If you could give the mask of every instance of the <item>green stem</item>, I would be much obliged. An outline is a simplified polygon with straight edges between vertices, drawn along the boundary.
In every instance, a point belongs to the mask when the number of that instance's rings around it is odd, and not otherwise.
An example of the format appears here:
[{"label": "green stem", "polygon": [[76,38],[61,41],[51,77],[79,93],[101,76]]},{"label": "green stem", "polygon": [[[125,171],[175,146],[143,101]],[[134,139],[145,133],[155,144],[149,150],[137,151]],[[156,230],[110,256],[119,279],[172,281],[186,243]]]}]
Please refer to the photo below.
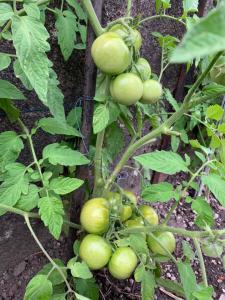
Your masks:
[{"label": "green stem", "polygon": [[[10,19],[0,33],[0,41],[2,38],[2,33],[3,33],[10,29],[12,22]],[[35,3],[39,6],[40,6],[49,2],[51,0],[40,0]],[[23,9],[19,9],[21,10],[17,11],[17,16],[19,16],[25,14],[25,10]]]},{"label": "green stem", "polygon": [[210,71],[213,66],[222,53],[223,52],[219,52],[212,60],[208,67],[206,69],[200,76],[192,87],[189,91],[185,98],[183,103],[179,110],[177,111],[161,125],[157,128],[152,131],[148,134],[144,136],[133,144],[129,146],[116,166],[110,177],[108,179],[106,183],[105,189],[109,189],[118,174],[126,163],[129,158],[141,147],[148,143],[149,143],[157,137],[161,135],[166,129],[170,129],[171,126],[185,113],[189,110],[191,106],[195,104],[196,103],[191,101],[191,100],[194,94],[199,87],[202,82]]},{"label": "green stem", "polygon": [[95,153],[94,162],[94,175],[95,179],[94,180],[94,187],[93,194],[96,196],[97,191],[99,184],[100,179],[101,181],[102,175],[102,149],[104,140],[105,130],[102,130],[97,136]]},{"label": "green stem", "polygon": [[203,282],[206,288],[207,286],[208,288],[208,284],[206,270],[204,260],[201,249],[200,244],[198,240],[199,239],[194,238],[193,241],[198,255],[200,266],[201,271],[202,275]]},{"label": "green stem", "polygon": [[15,58],[18,56],[16,54],[12,54],[8,53],[0,52],[1,55],[4,55]]},{"label": "green stem", "polygon": [[100,34],[104,33],[104,29],[103,29],[95,12],[92,4],[90,0],[81,0],[81,2],[88,16],[88,18],[94,31],[96,35],[97,36],[102,35]]},{"label": "green stem", "polygon": [[25,215],[24,217],[28,228],[35,241],[42,251],[47,258],[58,272],[59,272],[63,279],[67,287],[68,291],[68,292],[73,293],[75,292],[71,289],[69,282],[67,280],[65,275],[61,269],[54,261],[49,255],[47,251],[45,249],[41,243],[33,230],[32,225],[31,227],[30,221],[28,215]]},{"label": "green stem", "polygon": [[64,0],[61,0],[61,8],[60,9],[62,13],[64,5]]},{"label": "green stem", "polygon": [[131,17],[132,4],[132,0],[127,0],[127,10],[126,17]]},{"label": "green stem", "polygon": [[149,232],[155,232],[157,231],[164,232],[168,231],[172,233],[177,234],[181,236],[200,239],[201,238],[205,238],[213,236],[211,235],[217,236],[221,236],[225,234],[225,229],[218,230],[204,231],[194,231],[183,229],[184,228],[173,227],[165,225],[158,225],[154,226],[146,226],[144,227],[124,229],[118,232],[119,234],[126,235],[132,233],[144,233],[149,234]]},{"label": "green stem", "polygon": [[206,166],[216,160],[211,160],[206,162],[196,171],[197,172],[193,174],[184,190],[183,191],[181,196],[179,200],[174,203],[168,213],[164,220],[163,224],[167,224],[171,217],[174,212],[178,206],[182,198],[186,197],[186,193],[187,191],[190,187],[194,180],[198,177],[201,172]]},{"label": "green stem", "polygon": [[46,7],[46,11],[47,9],[48,11],[54,13],[52,14],[58,15],[58,12],[53,9],[52,9],[48,7]]},{"label": "green stem", "polygon": [[147,21],[151,21],[157,19],[164,18],[168,19],[173,20],[185,26],[186,27],[185,21],[184,23],[182,20],[181,20],[173,16],[162,14],[164,15],[156,15],[147,17],[143,19],[139,22],[139,25]]}]

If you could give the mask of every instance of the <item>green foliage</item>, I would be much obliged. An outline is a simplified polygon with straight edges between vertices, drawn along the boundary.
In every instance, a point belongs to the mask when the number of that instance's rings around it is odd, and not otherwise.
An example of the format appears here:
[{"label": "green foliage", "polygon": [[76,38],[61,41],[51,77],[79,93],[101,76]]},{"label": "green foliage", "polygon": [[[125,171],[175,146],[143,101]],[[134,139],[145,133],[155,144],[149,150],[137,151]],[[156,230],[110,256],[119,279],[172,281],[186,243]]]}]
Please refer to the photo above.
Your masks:
[{"label": "green foliage", "polygon": [[[43,267],[38,273],[38,275],[44,275],[48,276],[48,278],[51,282],[53,286],[59,285],[60,284],[64,282],[64,280],[61,275],[55,267],[53,267],[51,263],[49,263],[44,266]],[[60,267],[65,277],[67,277],[67,272],[66,272],[64,263],[59,259],[54,259],[54,263],[59,267]]]},{"label": "green foliage", "polygon": [[70,270],[71,268],[71,273],[73,277],[77,278],[86,279],[91,279],[93,276],[86,263],[85,262],[79,263],[81,262],[76,262],[71,266]]},{"label": "green foliage", "polygon": [[[23,100],[25,99],[24,95],[13,85],[9,82],[4,80],[0,80],[0,99],[7,99]],[[0,100],[2,101],[4,100]]]},{"label": "green foliage", "polygon": [[33,277],[26,287],[26,291],[25,293],[24,300],[31,300],[35,299],[42,300],[51,300],[51,297],[53,293],[53,289],[51,281],[48,279],[47,275],[38,275],[34,277]]},{"label": "green foliage", "polygon": [[209,174],[208,176],[204,175],[201,178],[203,183],[207,186],[217,199],[220,203],[221,205],[225,207],[225,182],[219,175],[215,174]]},{"label": "green foliage", "polygon": [[145,187],[144,188],[142,192],[142,196],[145,201],[154,202],[166,202],[173,198],[179,198],[179,194],[177,194],[174,190],[173,186],[170,183],[164,182],[157,184],[152,184]]}]

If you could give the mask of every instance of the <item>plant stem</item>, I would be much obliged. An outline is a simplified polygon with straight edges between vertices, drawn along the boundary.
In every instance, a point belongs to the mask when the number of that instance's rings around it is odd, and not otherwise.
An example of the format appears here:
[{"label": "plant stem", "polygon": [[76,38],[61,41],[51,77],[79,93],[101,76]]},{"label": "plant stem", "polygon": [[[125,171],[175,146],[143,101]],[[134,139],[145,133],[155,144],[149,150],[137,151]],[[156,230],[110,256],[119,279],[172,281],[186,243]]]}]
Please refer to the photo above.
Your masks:
[{"label": "plant stem", "polygon": [[201,271],[202,275],[203,282],[206,288],[207,286],[208,288],[208,284],[206,270],[204,260],[202,253],[202,252],[199,241],[197,240],[199,239],[194,238],[193,241],[198,255],[200,266]]},{"label": "plant stem", "polygon": [[94,188],[93,193],[96,197],[96,193],[99,185],[99,182],[102,177],[102,149],[104,140],[105,130],[102,130],[97,136],[95,153],[94,162]]},{"label": "plant stem", "polygon": [[212,234],[216,236],[221,236],[225,234],[225,229],[218,230],[204,231],[194,231],[188,230],[181,228],[173,227],[165,225],[157,225],[155,226],[148,226],[136,228],[128,228],[117,232],[121,234],[126,235],[132,233],[144,233],[149,234],[149,232],[155,232],[157,231],[164,232],[168,231],[175,234],[186,237],[195,238],[199,239],[200,238],[205,238],[210,237],[213,235]]},{"label": "plant stem", "polygon": [[147,21],[151,21],[157,19],[164,18],[176,21],[176,22],[180,23],[186,27],[185,21],[184,23],[182,20],[181,20],[173,16],[168,15],[164,14],[162,15],[156,15],[147,17],[143,19],[139,22],[139,25]]},{"label": "plant stem", "polygon": [[127,0],[127,10],[126,17],[131,17],[132,4],[132,0]]},{"label": "plant stem", "polygon": [[0,52],[1,55],[7,55],[7,56],[16,58],[18,56],[16,54],[12,54],[8,53]]},{"label": "plant stem", "polygon": [[104,30],[101,25],[95,12],[92,4],[90,0],[81,0],[81,2],[88,16],[88,18],[94,31],[96,35],[97,36],[102,35],[100,34],[104,33]]},{"label": "plant stem", "polygon": [[191,101],[192,97],[215,63],[222,53],[222,52],[217,53],[211,62],[204,72],[203,72],[189,91],[185,98],[183,103],[179,110],[173,113],[170,118],[169,118],[162,124],[160,126],[138,140],[133,144],[129,146],[116,166],[110,177],[108,179],[105,186],[105,189],[108,189],[112,184],[118,174],[126,163],[129,158],[141,147],[150,142],[157,137],[161,135],[164,131],[169,129],[181,116],[189,110],[191,106],[196,103]]},{"label": "plant stem", "polygon": [[[10,29],[12,22],[10,19],[0,33],[0,41],[2,38],[2,33],[3,33]],[[47,3],[51,0],[40,0],[35,3],[39,6]],[[21,10],[17,11],[17,16],[19,16],[25,14],[25,10],[23,9],[19,9]]]},{"label": "plant stem", "polygon": [[42,251],[47,258],[58,272],[59,272],[63,279],[67,287],[69,293],[75,292],[71,289],[69,282],[67,280],[65,275],[61,269],[54,261],[49,255],[39,240],[34,231],[30,223],[29,217],[26,213],[24,217],[28,228],[35,241]]},{"label": "plant stem", "polygon": [[[36,218],[40,219],[41,218],[39,214],[37,213],[30,212],[26,212],[17,208],[13,207],[0,203],[0,209],[6,210],[8,212],[14,213],[18,215],[25,217],[26,214],[29,218]],[[63,223],[68,226],[75,229],[81,229],[81,226],[72,222],[71,222],[67,220],[63,220]]]}]

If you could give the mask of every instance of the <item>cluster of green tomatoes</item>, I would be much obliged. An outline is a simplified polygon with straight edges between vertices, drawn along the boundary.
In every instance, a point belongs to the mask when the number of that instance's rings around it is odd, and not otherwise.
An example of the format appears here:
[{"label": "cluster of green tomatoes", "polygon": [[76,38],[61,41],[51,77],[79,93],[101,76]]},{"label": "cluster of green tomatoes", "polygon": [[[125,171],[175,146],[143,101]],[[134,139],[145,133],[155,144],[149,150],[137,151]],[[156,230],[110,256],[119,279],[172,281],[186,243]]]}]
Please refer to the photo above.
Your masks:
[{"label": "cluster of green tomatoes", "polygon": [[96,65],[100,71],[111,76],[110,89],[110,93],[114,101],[127,106],[135,104],[139,101],[145,104],[149,104],[156,103],[161,97],[163,92],[161,84],[157,81],[151,78],[151,69],[150,65],[146,59],[139,56],[139,51],[142,44],[142,40],[140,32],[127,26],[127,27],[121,24],[117,24],[109,28],[109,31],[104,33],[95,40],[92,46],[92,56]]},{"label": "cluster of green tomatoes", "polygon": [[[142,228],[147,225],[158,225],[158,216],[155,210],[151,206],[143,205],[137,206],[137,197],[131,192],[124,189],[122,193],[110,192],[105,193],[103,198],[94,198],[86,202],[81,210],[80,219],[82,227],[87,233],[81,242],[79,250],[79,257],[88,265],[91,270],[98,270],[106,266],[113,277],[117,279],[126,279],[130,277],[134,271],[138,263],[138,257],[131,247],[127,246],[121,247],[117,245],[118,235],[112,233],[114,232],[119,233],[120,229],[133,228]],[[157,232],[153,234],[161,242],[158,244],[152,236],[147,235],[143,232],[138,233],[144,236],[152,254],[167,255],[165,248],[171,253],[175,250],[176,245],[176,241],[172,233],[168,232]]]}]

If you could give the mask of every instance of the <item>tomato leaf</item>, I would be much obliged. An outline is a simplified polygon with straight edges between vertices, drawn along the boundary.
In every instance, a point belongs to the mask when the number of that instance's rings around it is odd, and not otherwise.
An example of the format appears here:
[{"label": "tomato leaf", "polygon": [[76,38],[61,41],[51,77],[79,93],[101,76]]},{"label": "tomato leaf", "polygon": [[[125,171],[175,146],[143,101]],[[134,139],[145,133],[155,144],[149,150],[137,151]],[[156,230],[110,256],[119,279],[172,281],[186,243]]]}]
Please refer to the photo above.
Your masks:
[{"label": "tomato leaf", "polygon": [[18,118],[20,114],[20,111],[13,105],[11,100],[9,100],[3,99],[5,100],[0,100],[0,109],[2,109],[5,113],[10,121],[11,122],[15,122]]},{"label": "tomato leaf", "polygon": [[198,11],[199,0],[183,0],[183,7],[184,15],[187,15],[189,13],[199,12]]},{"label": "tomato leaf", "polygon": [[39,213],[41,217],[41,219],[44,223],[49,229],[50,233],[57,239],[59,239],[61,233],[63,222],[64,210],[62,202],[60,199],[53,197],[44,197],[39,200],[38,205],[39,209]]},{"label": "tomato leaf", "polygon": [[220,203],[221,205],[225,207],[225,182],[219,175],[213,174],[209,174],[208,176],[204,175],[201,178],[202,181],[209,189],[214,195]]},{"label": "tomato leaf", "polygon": [[[53,286],[59,285],[60,284],[64,282],[64,279],[63,279],[61,274],[59,273],[57,269],[52,270],[53,269],[53,265],[50,263],[49,263],[44,266],[43,267],[38,273],[38,275],[49,275],[48,278],[51,282]],[[66,279],[67,277],[67,273],[65,267],[65,266],[62,260],[58,259],[54,259],[54,261],[61,269],[65,277]],[[51,273],[49,272],[51,271]],[[50,276],[49,274],[50,273]]]},{"label": "tomato leaf", "polygon": [[154,298],[155,284],[156,286],[155,279],[155,278],[152,272],[150,271],[145,271],[143,274],[143,276],[141,282],[141,291],[142,299],[145,300],[153,300]]},{"label": "tomato leaf", "polygon": [[40,11],[38,5],[35,3],[24,3],[24,9],[27,15],[31,17],[36,19],[40,19]]},{"label": "tomato leaf", "polygon": [[28,78],[25,73],[21,67],[20,63],[18,59],[16,59],[13,65],[14,71],[16,78],[19,78],[26,89],[30,90],[34,89],[33,88]]},{"label": "tomato leaf", "polygon": [[24,299],[25,300],[43,299],[47,300],[51,300],[51,297],[53,293],[53,289],[51,281],[48,279],[47,275],[37,275],[31,279],[26,288]]},{"label": "tomato leaf", "polygon": [[76,278],[89,279],[93,277],[92,273],[91,273],[89,268],[85,262],[75,262],[71,267],[71,272],[72,276]]},{"label": "tomato leaf", "polygon": [[138,156],[134,157],[135,160],[140,163],[143,167],[147,169],[151,169],[155,171],[171,175],[175,174],[178,172],[183,171],[187,171],[188,169],[186,163],[182,158],[180,155],[171,151],[167,151],[161,150],[163,151],[157,151],[150,153],[143,154]]},{"label": "tomato leaf", "polygon": [[149,250],[146,241],[146,239],[144,235],[136,234],[130,234],[129,241],[131,247],[134,251],[136,253],[139,255],[142,254],[147,254],[148,256]]},{"label": "tomato leaf", "polygon": [[56,19],[56,23],[55,23],[57,31],[58,41],[59,45],[65,61],[67,61],[71,55],[73,51],[76,38],[76,36],[77,24],[75,15],[70,11],[68,10],[61,12],[61,11],[57,9]]},{"label": "tomato leaf", "polygon": [[5,3],[0,3],[0,21],[6,21],[10,19],[14,14],[12,7],[9,4]]},{"label": "tomato leaf", "polygon": [[185,295],[187,299],[188,300],[192,300],[192,293],[196,291],[197,289],[197,283],[195,275],[190,264],[191,263],[184,263],[180,261],[177,265],[181,280],[184,290]]},{"label": "tomato leaf", "polygon": [[94,111],[93,122],[93,126],[94,134],[96,134],[106,128],[109,122],[109,118],[110,119],[108,106],[105,104],[100,104],[98,105],[97,105]]},{"label": "tomato leaf", "polygon": [[83,180],[78,179],[74,178],[66,177],[57,177],[59,178],[55,178],[50,181],[49,188],[53,190],[56,194],[63,195],[70,193],[75,190],[79,188],[83,183]]},{"label": "tomato leaf", "polygon": [[62,145],[58,143],[54,143],[46,146],[43,151],[43,157],[44,159],[48,159],[51,164],[55,165],[60,164],[64,166],[72,166],[88,164],[90,162],[89,161],[84,155],[77,151],[73,150],[67,146],[66,145]]},{"label": "tomato leaf", "polygon": [[4,69],[8,68],[9,64],[10,66],[11,60],[11,59],[9,55],[2,53],[0,53],[0,71],[4,70]]},{"label": "tomato leaf", "polygon": [[[121,151],[124,147],[124,133],[122,129],[120,128],[116,122],[113,122],[107,129],[105,135],[105,144],[106,150],[109,154],[112,159],[114,159]],[[120,143],[118,144],[117,142],[119,139]]]},{"label": "tomato leaf", "polygon": [[[25,99],[24,95],[12,84],[9,82],[5,80],[1,80],[0,78],[0,99],[2,98],[3,99],[8,99],[23,100]],[[3,100],[0,100],[1,102]]]},{"label": "tomato leaf", "polygon": [[214,290],[212,286],[204,287],[206,286],[201,286],[200,290],[193,293],[193,296],[198,300],[213,300],[213,296]]},{"label": "tomato leaf", "polygon": [[81,6],[77,1],[71,0],[66,0],[67,3],[75,9],[76,14],[80,20],[86,20],[87,18],[85,11],[83,10]]},{"label": "tomato leaf", "polygon": [[76,278],[76,282],[75,280],[76,286],[76,290],[81,294],[93,300],[98,300],[99,298],[99,288],[94,278],[88,279],[85,280],[80,278]]},{"label": "tomato leaf", "polygon": [[173,187],[170,183],[164,182],[157,184],[152,184],[144,187],[144,188],[142,192],[142,196],[145,201],[154,202],[166,202],[173,198],[177,197],[177,195],[174,191]]},{"label": "tomato leaf", "polygon": [[207,225],[211,227],[214,225],[214,214],[212,209],[209,203],[204,200],[206,199],[199,197],[192,202],[192,209],[197,215],[196,219],[195,220],[195,224],[200,227],[204,227],[203,228]]},{"label": "tomato leaf", "polygon": [[30,186],[29,184],[28,194],[24,195],[21,196],[16,205],[16,208],[23,210],[28,212],[32,210],[38,206],[39,196],[38,192],[39,190],[37,186],[33,184],[31,184]]},{"label": "tomato leaf", "polygon": [[212,105],[207,108],[206,115],[207,118],[212,119],[218,121],[223,117],[224,111],[224,110],[220,105],[216,104],[214,105]]}]

